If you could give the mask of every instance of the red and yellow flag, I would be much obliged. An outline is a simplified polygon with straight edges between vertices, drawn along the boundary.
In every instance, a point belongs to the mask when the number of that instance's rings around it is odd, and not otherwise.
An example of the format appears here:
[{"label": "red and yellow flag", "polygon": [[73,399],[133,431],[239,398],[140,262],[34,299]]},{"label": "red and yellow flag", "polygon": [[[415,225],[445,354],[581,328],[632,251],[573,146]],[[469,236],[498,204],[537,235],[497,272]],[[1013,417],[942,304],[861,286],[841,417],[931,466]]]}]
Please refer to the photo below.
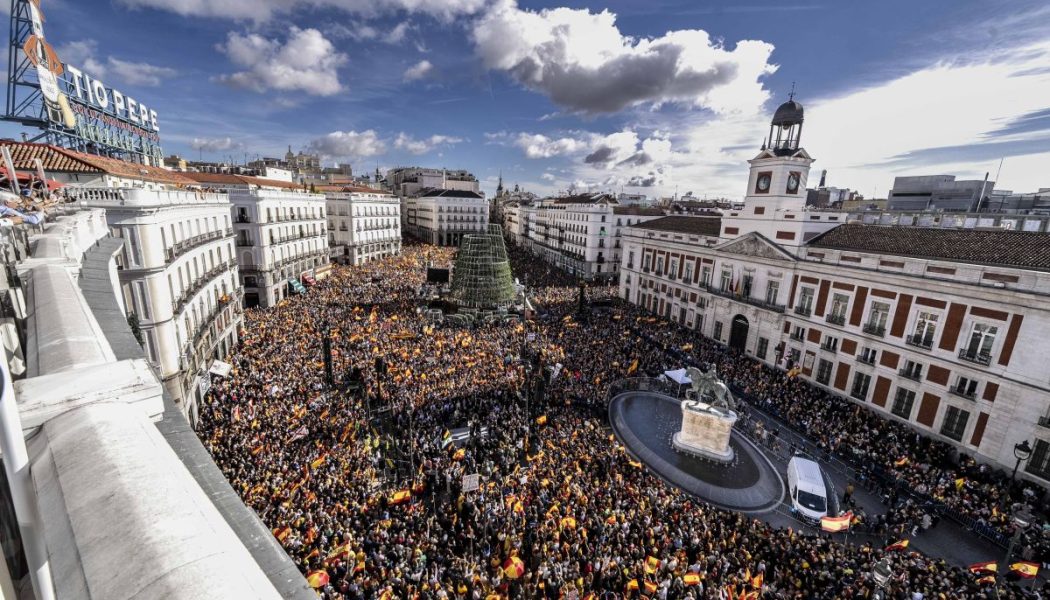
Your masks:
[{"label": "red and yellow flag", "polygon": [[398,505],[407,502],[411,499],[411,491],[408,489],[402,489],[395,492],[389,499],[389,503],[393,505]]},{"label": "red and yellow flag", "polygon": [[821,518],[821,527],[824,532],[841,532],[849,529],[852,519],[852,513],[848,512],[836,517],[825,516]]},{"label": "red and yellow flag", "polygon": [[647,556],[644,566],[644,569],[647,574],[655,574],[659,568],[660,564],[659,559],[653,556]]},{"label": "red and yellow flag", "polygon": [[282,527],[275,528],[272,532],[276,539],[282,543],[288,538],[292,531],[290,527],[286,526]]},{"label": "red and yellow flag", "polygon": [[686,586],[696,586],[700,584],[701,580],[700,576],[695,573],[688,573],[683,576],[683,581]]},{"label": "red and yellow flag", "polygon": [[1035,578],[1038,574],[1039,570],[1039,563],[1023,561],[1021,562],[1017,562],[1010,565],[1010,572],[1016,574],[1022,578],[1029,579]]},{"label": "red and yellow flag", "polygon": [[998,563],[995,561],[989,561],[972,564],[968,568],[969,571],[975,573],[993,573],[998,571]]},{"label": "red and yellow flag", "polygon": [[311,587],[315,589],[323,587],[329,583],[329,574],[324,570],[316,570],[308,573],[306,578]]},{"label": "red and yellow flag", "polygon": [[890,551],[903,550],[907,548],[910,544],[910,540],[905,539],[893,543],[886,547],[884,551]]}]

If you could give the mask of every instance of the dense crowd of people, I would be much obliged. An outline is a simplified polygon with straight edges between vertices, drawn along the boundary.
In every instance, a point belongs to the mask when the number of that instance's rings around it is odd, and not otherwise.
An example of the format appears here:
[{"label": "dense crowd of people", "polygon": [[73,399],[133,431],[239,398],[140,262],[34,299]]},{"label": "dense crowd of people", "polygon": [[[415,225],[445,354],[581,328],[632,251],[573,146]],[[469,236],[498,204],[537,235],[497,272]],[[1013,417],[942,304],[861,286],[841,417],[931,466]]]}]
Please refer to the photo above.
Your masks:
[{"label": "dense crowd of people", "polygon": [[[714,363],[725,378],[783,420],[808,431],[823,450],[841,455],[850,453],[962,511],[998,493],[976,466],[953,466],[947,450],[748,359],[732,355],[692,334],[620,304],[585,322],[574,315],[579,292],[571,279],[514,252],[513,269],[544,314],[516,324],[455,328],[431,321],[421,309],[426,266],[451,263],[450,250],[409,244],[401,255],[360,267],[336,268],[325,281],[269,310],[249,310],[231,376],[216,379],[202,412],[198,433],[233,486],[264,521],[323,598],[569,598],[818,599],[872,597],[876,588],[871,572],[876,562],[889,556],[897,573],[889,598],[1044,598],[1046,587],[993,586],[969,572],[916,552],[888,550],[878,544],[845,544],[826,535],[811,535],[712,507],[662,482],[626,453],[609,432],[604,410],[609,384],[628,375],[660,372],[683,354],[694,360]],[[561,365],[541,395],[530,369]],[[590,300],[615,298],[615,288],[591,287],[585,292]],[[326,382],[325,337],[330,341],[334,382]],[[463,475],[480,474],[477,490],[462,490]]]}]

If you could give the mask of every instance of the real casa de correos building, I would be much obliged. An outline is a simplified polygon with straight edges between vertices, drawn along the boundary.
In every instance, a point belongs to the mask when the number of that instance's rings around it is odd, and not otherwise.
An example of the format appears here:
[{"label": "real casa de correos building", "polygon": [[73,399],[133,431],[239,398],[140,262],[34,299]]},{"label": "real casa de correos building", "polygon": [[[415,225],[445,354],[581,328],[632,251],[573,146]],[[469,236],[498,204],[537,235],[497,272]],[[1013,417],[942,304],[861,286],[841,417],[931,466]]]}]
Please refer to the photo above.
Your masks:
[{"label": "real casa de correos building", "polygon": [[624,232],[619,293],[624,299],[762,361],[790,370],[817,386],[878,411],[888,419],[902,421],[926,435],[954,444],[961,451],[1012,470],[1015,445],[1027,439],[1035,450],[1022,469],[1025,476],[1050,482],[1050,378],[1044,365],[1050,320],[1050,243],[1046,217],[985,215],[970,219],[941,213],[918,216],[870,215],[850,221],[847,212],[805,208],[806,182],[813,159],[800,144],[803,109],[797,102],[787,102],[776,111],[766,143],[751,162],[744,207],[715,216],[668,216],[637,224]]}]

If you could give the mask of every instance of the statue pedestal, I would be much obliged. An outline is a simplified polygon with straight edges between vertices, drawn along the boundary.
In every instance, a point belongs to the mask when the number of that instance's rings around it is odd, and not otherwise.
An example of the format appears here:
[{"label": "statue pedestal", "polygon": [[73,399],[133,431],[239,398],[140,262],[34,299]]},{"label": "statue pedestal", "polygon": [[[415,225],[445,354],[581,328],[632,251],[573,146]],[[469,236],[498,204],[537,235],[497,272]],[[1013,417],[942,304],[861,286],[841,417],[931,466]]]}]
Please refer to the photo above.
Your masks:
[{"label": "statue pedestal", "polygon": [[682,417],[682,429],[673,435],[672,444],[675,449],[703,458],[722,463],[733,462],[734,452],[730,445],[730,439],[732,428],[737,419],[736,413],[730,410],[715,407],[701,402],[687,401],[681,403]]}]

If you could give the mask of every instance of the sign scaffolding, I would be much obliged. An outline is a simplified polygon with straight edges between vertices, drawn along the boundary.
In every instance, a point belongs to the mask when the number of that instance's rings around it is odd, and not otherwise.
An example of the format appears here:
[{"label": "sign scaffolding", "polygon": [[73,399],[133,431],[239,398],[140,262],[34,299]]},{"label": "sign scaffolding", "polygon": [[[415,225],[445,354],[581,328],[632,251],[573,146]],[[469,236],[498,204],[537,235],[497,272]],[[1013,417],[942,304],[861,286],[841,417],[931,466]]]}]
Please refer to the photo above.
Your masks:
[{"label": "sign scaffolding", "polygon": [[32,139],[75,150],[153,165],[162,165],[163,153],[160,144],[158,117],[155,110],[94,78],[77,67],[63,63],[54,48],[45,38],[43,26],[45,21],[40,0],[11,0],[11,32],[9,53],[7,103],[4,120],[41,129],[41,134]]}]

